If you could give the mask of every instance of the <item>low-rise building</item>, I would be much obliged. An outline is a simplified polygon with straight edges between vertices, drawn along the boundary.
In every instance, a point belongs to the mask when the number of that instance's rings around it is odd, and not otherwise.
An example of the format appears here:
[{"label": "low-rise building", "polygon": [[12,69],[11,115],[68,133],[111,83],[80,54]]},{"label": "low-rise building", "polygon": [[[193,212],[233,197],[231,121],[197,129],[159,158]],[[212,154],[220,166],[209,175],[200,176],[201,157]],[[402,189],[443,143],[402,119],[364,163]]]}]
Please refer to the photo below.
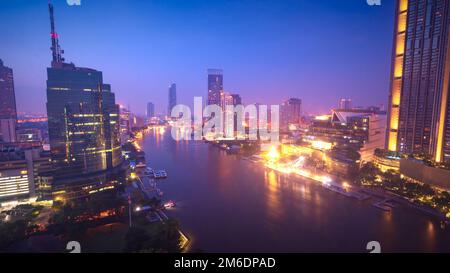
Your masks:
[{"label": "low-rise building", "polygon": [[38,198],[41,196],[40,177],[43,173],[51,169],[51,162],[49,152],[45,152],[40,148],[33,147],[29,148],[21,147],[19,143],[14,145],[10,144],[0,145],[0,202],[6,202]]},{"label": "low-rise building", "polygon": [[338,109],[332,111],[331,115],[323,116],[319,116],[312,120],[309,130],[305,134],[305,139],[319,143],[330,143],[334,147],[341,149],[351,149],[360,153],[361,157],[361,161],[366,162],[373,161],[374,153],[376,149],[383,149],[385,145],[386,117],[386,113],[375,109]]}]

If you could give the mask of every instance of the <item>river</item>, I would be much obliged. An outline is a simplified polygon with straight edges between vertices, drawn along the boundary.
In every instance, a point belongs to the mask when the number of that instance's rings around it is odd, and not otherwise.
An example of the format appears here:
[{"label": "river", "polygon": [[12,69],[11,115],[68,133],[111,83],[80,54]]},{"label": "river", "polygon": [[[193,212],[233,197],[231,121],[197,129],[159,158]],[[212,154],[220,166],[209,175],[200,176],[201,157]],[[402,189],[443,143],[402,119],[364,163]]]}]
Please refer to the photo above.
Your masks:
[{"label": "river", "polygon": [[277,173],[257,164],[244,160],[237,155],[229,155],[216,147],[200,141],[173,141],[169,129],[163,134],[150,130],[144,137],[141,144],[146,154],[147,165],[155,169],[166,169],[169,178],[158,183],[159,187],[164,193],[164,199],[176,201],[177,207],[169,210],[167,214],[178,219],[182,229],[191,240],[190,251],[219,252],[289,252],[368,252],[365,247],[369,241],[379,241],[383,252],[450,252],[450,229],[442,230],[438,221],[412,208],[397,206],[391,213],[382,211],[372,206],[374,199],[360,201],[329,191],[315,182],[302,178]]}]

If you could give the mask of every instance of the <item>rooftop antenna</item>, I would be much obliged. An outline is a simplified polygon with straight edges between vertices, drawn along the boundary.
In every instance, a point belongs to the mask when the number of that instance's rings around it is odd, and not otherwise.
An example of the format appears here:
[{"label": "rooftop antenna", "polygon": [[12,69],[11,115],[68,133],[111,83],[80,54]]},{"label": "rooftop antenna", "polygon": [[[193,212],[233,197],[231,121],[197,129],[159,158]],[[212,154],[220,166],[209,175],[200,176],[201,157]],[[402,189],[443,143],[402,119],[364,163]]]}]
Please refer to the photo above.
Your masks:
[{"label": "rooftop antenna", "polygon": [[57,33],[55,29],[54,10],[53,4],[52,4],[51,0],[49,0],[48,3],[49,11],[50,15],[51,31],[50,36],[51,34],[51,41],[52,45],[51,49],[52,53],[52,62],[51,64],[53,68],[57,67],[61,67],[63,63],[66,60],[61,56],[64,52],[61,48],[59,44],[58,34]]}]

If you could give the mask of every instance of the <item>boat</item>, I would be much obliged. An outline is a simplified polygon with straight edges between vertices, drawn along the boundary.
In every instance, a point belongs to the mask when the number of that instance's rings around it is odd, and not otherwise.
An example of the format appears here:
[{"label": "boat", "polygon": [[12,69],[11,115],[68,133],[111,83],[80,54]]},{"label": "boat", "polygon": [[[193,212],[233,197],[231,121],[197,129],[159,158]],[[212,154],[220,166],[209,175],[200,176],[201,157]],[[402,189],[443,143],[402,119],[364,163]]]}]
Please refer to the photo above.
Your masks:
[{"label": "boat", "polygon": [[164,206],[166,209],[175,207],[176,205],[176,203],[174,201],[170,200],[164,204]]},{"label": "boat", "polygon": [[383,211],[387,212],[391,212],[392,210],[393,209],[389,206],[385,204],[378,203],[374,203],[376,204],[373,204],[373,206]]},{"label": "boat", "polygon": [[159,171],[154,171],[153,175],[155,179],[163,179],[168,177],[167,172],[164,170],[157,170]]},{"label": "boat", "polygon": [[145,172],[144,171],[145,175],[150,175],[150,176],[154,174],[154,170],[148,167],[146,167]]},{"label": "boat", "polygon": [[146,164],[142,162],[139,162],[136,166],[136,168],[146,168]]}]

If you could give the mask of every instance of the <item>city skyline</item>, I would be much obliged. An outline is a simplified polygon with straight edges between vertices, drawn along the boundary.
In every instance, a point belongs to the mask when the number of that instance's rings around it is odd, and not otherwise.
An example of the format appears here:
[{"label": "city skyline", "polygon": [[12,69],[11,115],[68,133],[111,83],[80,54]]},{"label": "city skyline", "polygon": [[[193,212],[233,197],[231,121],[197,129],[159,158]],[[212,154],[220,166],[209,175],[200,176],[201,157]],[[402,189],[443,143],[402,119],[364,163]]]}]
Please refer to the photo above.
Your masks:
[{"label": "city skyline", "polygon": [[[119,20],[124,26],[110,25],[97,21],[93,25],[81,23],[71,27],[71,21],[80,22],[95,9],[99,8],[99,2],[92,1],[77,7],[69,6],[63,1],[55,1],[55,7],[58,11],[58,33],[67,58],[78,66],[94,66],[108,74],[106,80],[111,83],[116,91],[118,103],[131,106],[132,110],[145,115],[146,103],[132,98],[142,97],[154,102],[158,113],[165,111],[166,99],[165,90],[168,83],[176,82],[183,91],[179,98],[179,103],[190,103],[194,96],[206,96],[205,70],[212,67],[223,68],[226,79],[224,89],[240,93],[245,103],[257,103],[278,104],[291,97],[300,97],[304,102],[305,113],[326,112],[339,97],[350,97],[356,105],[367,106],[373,104],[386,106],[389,82],[389,60],[378,57],[390,53],[393,28],[393,4],[385,3],[380,7],[372,7],[361,1],[350,2],[332,1],[328,4],[313,5],[307,1],[300,3],[292,1],[254,3],[193,1],[181,4],[176,1],[164,5],[160,0],[149,3],[134,3],[121,12]],[[7,3],[0,13],[6,26],[13,24],[21,17],[33,12],[37,15],[20,23],[5,44],[0,45],[1,57],[15,71],[18,112],[45,113],[45,68],[48,64],[48,23],[44,1],[18,3],[14,5]],[[210,19],[221,10],[234,16],[221,15],[223,20],[214,26],[204,28],[203,21]],[[264,20],[249,21],[247,14],[255,15],[261,19],[279,20],[277,24],[268,28]],[[110,5],[104,7],[105,14],[112,14],[119,9],[119,1],[112,1]],[[133,50],[128,49],[126,36],[138,37],[138,42],[131,43]],[[207,35],[217,38],[218,43],[204,43],[200,41]],[[164,19],[170,15],[178,15],[177,19],[169,24]],[[203,19],[189,17],[201,11],[206,13]],[[145,12],[155,15],[153,20],[148,20],[143,17]],[[187,28],[196,35],[189,37],[182,33]],[[93,43],[85,43],[75,37],[87,37]],[[331,12],[336,9],[342,12],[341,19]],[[344,58],[348,65],[344,67],[336,65]],[[337,38],[342,35],[349,36],[348,41],[342,41]],[[34,99],[36,106],[32,106],[25,97]],[[320,80],[321,74],[327,74],[327,81]],[[125,55],[112,61],[109,56]],[[335,45],[336,51],[328,50],[331,43]],[[31,77],[25,77],[29,69],[33,72]],[[187,19],[191,19],[188,25],[180,24]],[[329,97],[325,102],[318,94]],[[22,53],[20,57],[14,57],[17,51]],[[28,43],[26,39],[33,39],[34,43]],[[367,90],[364,95],[360,94],[362,89]],[[144,85],[141,78],[148,79]],[[368,79],[372,84],[363,84]],[[249,22],[253,28],[245,27]],[[341,20],[336,26],[334,20]],[[291,28],[293,23],[299,28]],[[279,43],[268,42],[274,39]]]},{"label": "city skyline", "polygon": [[[101,253],[199,253],[200,262],[190,263],[188,257],[174,258],[174,268],[207,269],[210,259],[201,256],[210,253],[223,253],[225,266],[211,262],[209,268],[274,268],[281,258],[225,258],[232,253],[287,253],[299,263],[294,253],[441,253],[450,251],[450,67],[450,0],[395,0],[389,6],[375,1],[222,0],[218,1],[195,0],[109,1],[99,7],[100,1],[48,0],[46,50],[41,49],[40,19],[21,20],[5,28],[6,42],[0,47],[0,118],[0,252]],[[21,101],[30,104],[36,112],[41,107],[40,92],[22,94],[25,81],[38,88],[41,65],[45,68],[45,115],[21,114]],[[18,0],[5,15],[5,21],[32,12],[40,12],[43,0],[25,3]],[[7,35],[11,27],[21,36]],[[25,67],[28,79],[21,78]],[[45,51],[46,61],[39,60]]]}]

